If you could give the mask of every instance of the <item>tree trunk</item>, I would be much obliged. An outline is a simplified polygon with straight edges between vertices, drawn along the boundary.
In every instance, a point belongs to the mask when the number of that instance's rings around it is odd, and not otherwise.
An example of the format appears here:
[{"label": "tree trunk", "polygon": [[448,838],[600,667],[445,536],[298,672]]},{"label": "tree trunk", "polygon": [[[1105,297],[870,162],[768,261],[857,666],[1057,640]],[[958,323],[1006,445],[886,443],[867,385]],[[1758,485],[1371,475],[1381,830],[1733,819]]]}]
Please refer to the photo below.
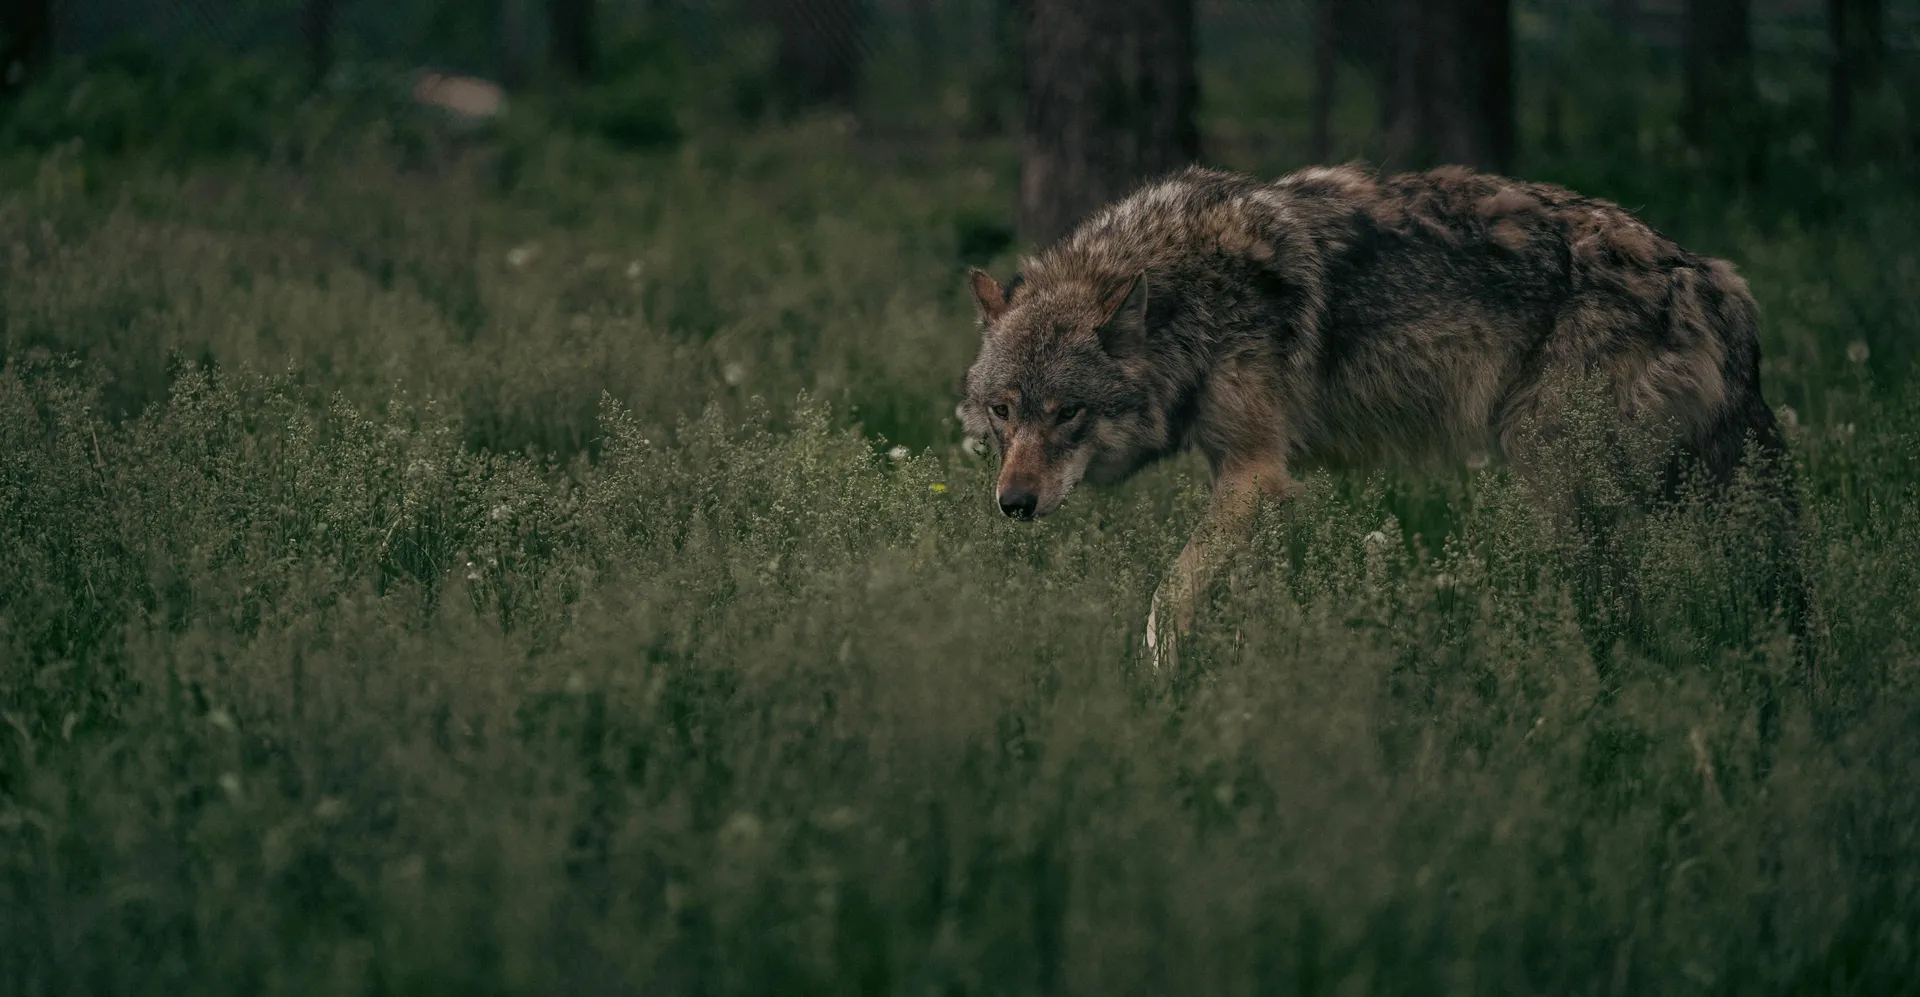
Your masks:
[{"label": "tree trunk", "polygon": [[51,53],[53,19],[52,0],[0,0],[0,93],[10,92],[23,84],[26,79]]},{"label": "tree trunk", "polygon": [[857,96],[866,54],[865,33],[869,14],[867,0],[755,0],[753,8],[758,17],[772,27],[777,39],[775,73],[783,88],[778,96],[786,109],[818,104],[851,106]]},{"label": "tree trunk", "polygon": [[1614,31],[1622,35],[1633,35],[1637,26],[1637,12],[1634,0],[1609,0],[1608,11],[1610,24]]},{"label": "tree trunk", "polygon": [[1750,9],[1749,0],[1688,0],[1684,30],[1685,88],[1683,127],[1690,141],[1704,145],[1712,136],[1745,117],[1754,99]]},{"label": "tree trunk", "polygon": [[1314,5],[1313,46],[1314,89],[1312,94],[1310,152],[1314,162],[1325,163],[1331,155],[1331,120],[1341,41],[1338,22],[1339,0],[1316,0]]},{"label": "tree trunk", "polygon": [[1395,43],[1394,57],[1387,61],[1383,116],[1389,154],[1407,166],[1458,164],[1493,171],[1510,170],[1514,148],[1512,33],[1510,0],[1399,0],[1389,27]]},{"label": "tree trunk", "polygon": [[1829,85],[1829,147],[1836,160],[1846,156],[1855,98],[1859,91],[1870,89],[1878,84],[1884,55],[1884,0],[1827,0],[1832,48]]},{"label": "tree trunk", "polygon": [[941,25],[942,19],[939,0],[909,0],[908,18],[910,32],[921,80],[932,83],[942,80],[942,55],[943,47]]},{"label": "tree trunk", "polygon": [[517,89],[525,85],[529,77],[528,15],[527,0],[501,0],[499,29],[500,81],[507,89]]},{"label": "tree trunk", "polygon": [[1125,195],[1141,181],[1195,161],[1199,144],[1195,114],[1198,100],[1192,0],[1032,0],[1024,38],[1026,106],[1019,213],[1021,236],[1038,245],[1056,240],[1096,207]]},{"label": "tree trunk", "polygon": [[313,85],[317,86],[322,83],[332,66],[334,27],[338,5],[337,0],[305,0],[302,21],[302,30],[307,49],[308,65]]},{"label": "tree trunk", "polygon": [[594,51],[593,40],[593,25],[594,17],[593,0],[550,0],[550,30],[553,61],[577,79],[586,79],[592,71]]}]

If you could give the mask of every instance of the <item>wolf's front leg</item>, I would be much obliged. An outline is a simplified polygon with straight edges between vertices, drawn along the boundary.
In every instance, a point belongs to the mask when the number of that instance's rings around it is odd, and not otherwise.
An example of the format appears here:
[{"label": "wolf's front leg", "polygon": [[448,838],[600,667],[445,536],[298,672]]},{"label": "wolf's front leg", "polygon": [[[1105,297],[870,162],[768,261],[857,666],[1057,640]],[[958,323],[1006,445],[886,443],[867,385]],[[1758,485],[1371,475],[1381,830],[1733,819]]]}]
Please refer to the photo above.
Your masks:
[{"label": "wolf's front leg", "polygon": [[1145,635],[1155,671],[1171,669],[1177,664],[1177,642],[1191,631],[1197,602],[1208,592],[1220,564],[1231,554],[1232,549],[1249,541],[1262,499],[1282,500],[1291,495],[1296,487],[1281,458],[1276,457],[1226,466],[1216,476],[1206,513],[1170,572],[1154,592]]}]

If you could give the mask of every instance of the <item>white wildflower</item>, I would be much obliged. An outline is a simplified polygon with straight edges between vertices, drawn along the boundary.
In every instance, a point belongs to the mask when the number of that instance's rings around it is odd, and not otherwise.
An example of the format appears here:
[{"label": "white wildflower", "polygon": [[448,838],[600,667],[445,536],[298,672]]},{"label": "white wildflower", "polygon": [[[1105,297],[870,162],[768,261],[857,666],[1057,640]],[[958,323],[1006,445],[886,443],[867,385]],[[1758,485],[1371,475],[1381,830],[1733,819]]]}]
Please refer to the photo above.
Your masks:
[{"label": "white wildflower", "polygon": [[746,378],[746,368],[740,363],[729,363],[723,368],[722,375],[724,382],[730,386],[737,386]]},{"label": "white wildflower", "polygon": [[1853,364],[1858,365],[1865,364],[1869,357],[1869,347],[1864,341],[1856,339],[1850,342],[1846,350],[1847,359]]},{"label": "white wildflower", "polygon": [[897,445],[888,450],[888,456],[890,460],[897,461],[903,460],[910,456],[910,452],[908,448],[903,445]]},{"label": "white wildflower", "polygon": [[539,251],[536,244],[526,244],[511,248],[506,255],[506,261],[509,267],[517,270],[525,267],[536,259]]}]

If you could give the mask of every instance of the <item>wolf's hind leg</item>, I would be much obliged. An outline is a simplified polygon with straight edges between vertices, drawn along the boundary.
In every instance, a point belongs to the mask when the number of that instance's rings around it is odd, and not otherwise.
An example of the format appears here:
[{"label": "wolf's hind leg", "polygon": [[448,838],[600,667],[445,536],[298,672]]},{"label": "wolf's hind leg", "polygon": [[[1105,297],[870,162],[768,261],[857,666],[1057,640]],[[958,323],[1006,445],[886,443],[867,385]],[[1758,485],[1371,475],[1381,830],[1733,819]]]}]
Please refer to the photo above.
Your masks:
[{"label": "wolf's hind leg", "polygon": [[1197,601],[1207,592],[1220,564],[1233,548],[1249,541],[1262,500],[1285,500],[1298,488],[1287,470],[1284,459],[1276,453],[1224,465],[1215,476],[1207,510],[1173,567],[1154,593],[1147,623],[1146,638],[1155,671],[1169,670],[1177,664],[1177,641],[1191,631]]}]

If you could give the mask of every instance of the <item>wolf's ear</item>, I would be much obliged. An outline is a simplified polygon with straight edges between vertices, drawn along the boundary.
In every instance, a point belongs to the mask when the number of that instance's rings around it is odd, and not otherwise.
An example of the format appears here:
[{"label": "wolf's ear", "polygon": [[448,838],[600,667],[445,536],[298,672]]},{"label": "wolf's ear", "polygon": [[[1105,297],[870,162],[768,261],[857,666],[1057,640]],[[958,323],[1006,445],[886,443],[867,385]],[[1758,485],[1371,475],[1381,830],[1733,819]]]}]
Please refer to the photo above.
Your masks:
[{"label": "wolf's ear", "polygon": [[1102,297],[1099,308],[1102,317],[1097,328],[1099,337],[1104,347],[1111,353],[1120,353],[1139,346],[1145,339],[1148,296],[1148,282],[1145,274],[1138,274],[1115,283]]},{"label": "wolf's ear", "polygon": [[1005,312],[1008,306],[1007,296],[1000,286],[988,273],[976,267],[969,269],[968,282],[981,324],[990,325],[997,321]]}]

